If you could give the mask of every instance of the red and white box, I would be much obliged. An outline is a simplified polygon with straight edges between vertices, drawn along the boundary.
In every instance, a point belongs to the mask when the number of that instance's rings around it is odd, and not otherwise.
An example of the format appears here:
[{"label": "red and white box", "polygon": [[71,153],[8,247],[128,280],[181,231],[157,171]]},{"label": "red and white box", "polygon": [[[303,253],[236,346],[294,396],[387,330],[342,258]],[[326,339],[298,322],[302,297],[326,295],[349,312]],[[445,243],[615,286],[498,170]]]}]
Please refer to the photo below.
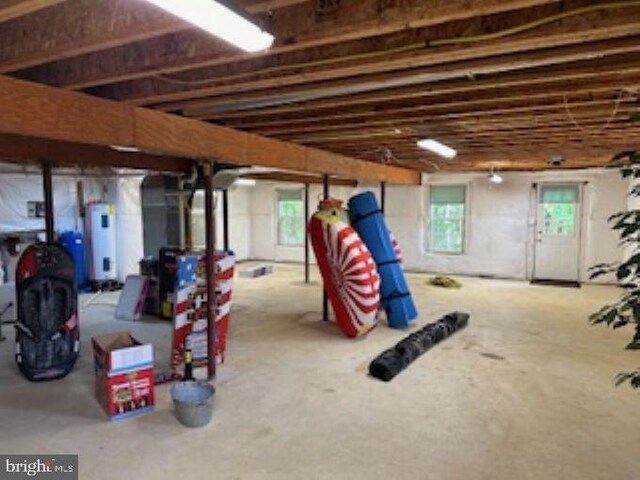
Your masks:
[{"label": "red and white box", "polygon": [[[176,256],[177,266],[174,313],[174,325],[171,368],[174,375],[181,376],[184,369],[183,361],[185,348],[192,350],[194,375],[198,376],[200,370],[207,365],[209,353],[207,329],[207,290],[206,257],[202,252]],[[215,319],[217,333],[214,353],[217,364],[224,363],[231,308],[233,280],[235,268],[235,255],[231,252],[216,251],[214,255],[215,263],[216,301]]]},{"label": "red and white box", "polygon": [[137,340],[127,331],[92,337],[96,378],[95,383],[95,394],[98,401],[104,408],[110,420],[117,420],[153,411],[155,403],[154,392],[154,365],[153,344],[143,344]]}]

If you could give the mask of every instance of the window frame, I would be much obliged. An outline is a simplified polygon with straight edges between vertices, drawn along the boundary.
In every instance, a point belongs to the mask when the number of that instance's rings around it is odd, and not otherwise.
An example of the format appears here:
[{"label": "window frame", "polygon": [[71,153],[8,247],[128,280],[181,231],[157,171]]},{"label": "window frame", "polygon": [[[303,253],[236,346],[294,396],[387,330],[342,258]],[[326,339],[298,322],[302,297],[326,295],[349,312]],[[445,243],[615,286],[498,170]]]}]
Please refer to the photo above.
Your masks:
[{"label": "window frame", "polygon": [[[296,248],[303,247],[305,243],[306,233],[306,221],[304,211],[304,188],[277,188],[275,191],[275,205],[276,213],[275,211],[276,229],[276,246],[286,248]],[[281,192],[297,192],[300,196],[299,202],[300,201],[302,205],[302,219],[301,226],[303,234],[301,243],[283,243],[281,236],[281,225],[280,206],[281,198]]]},{"label": "window frame", "polygon": [[[537,225],[538,231],[545,236],[562,237],[574,237],[581,231],[582,213],[583,191],[579,183],[549,182],[544,182],[536,186],[537,189],[536,222],[539,221],[541,211],[544,217],[545,207],[549,205],[559,205],[566,204],[574,206],[573,229],[572,233],[551,233],[546,230],[546,225],[543,220],[543,225]],[[575,192],[574,202],[568,202],[564,201],[556,202],[544,202],[545,189],[560,190],[564,189]]]},{"label": "window frame", "polygon": [[[469,227],[469,203],[470,189],[467,183],[438,183],[429,185],[427,199],[428,197],[427,219],[428,217],[427,228],[427,253],[442,256],[460,256],[465,255],[467,251],[467,247]],[[432,189],[435,187],[462,187],[464,192],[463,210],[462,227],[461,250],[458,252],[454,251],[438,250],[434,248],[434,237],[433,233],[434,219],[432,213]]]}]

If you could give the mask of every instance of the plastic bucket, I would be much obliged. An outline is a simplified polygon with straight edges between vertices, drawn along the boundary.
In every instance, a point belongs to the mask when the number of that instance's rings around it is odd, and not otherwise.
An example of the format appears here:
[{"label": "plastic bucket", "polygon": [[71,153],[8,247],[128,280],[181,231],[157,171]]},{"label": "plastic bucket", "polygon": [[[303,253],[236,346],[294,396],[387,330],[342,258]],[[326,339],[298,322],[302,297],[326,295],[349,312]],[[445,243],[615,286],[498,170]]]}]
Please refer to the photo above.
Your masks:
[{"label": "plastic bucket", "polygon": [[184,425],[188,427],[200,427],[208,424],[212,418],[213,410],[213,399],[215,392],[215,388],[210,384],[206,382],[201,382],[188,381],[175,384],[171,389],[171,393],[174,404],[174,410],[176,418]]}]

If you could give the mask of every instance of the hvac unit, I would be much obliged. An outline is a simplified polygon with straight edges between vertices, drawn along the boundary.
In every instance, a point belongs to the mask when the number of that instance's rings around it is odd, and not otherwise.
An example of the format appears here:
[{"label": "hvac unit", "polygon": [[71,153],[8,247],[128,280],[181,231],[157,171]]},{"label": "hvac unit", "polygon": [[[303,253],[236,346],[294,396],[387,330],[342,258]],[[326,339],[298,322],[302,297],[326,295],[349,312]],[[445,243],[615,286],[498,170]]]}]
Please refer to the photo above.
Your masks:
[{"label": "hvac unit", "polygon": [[107,281],[116,279],[116,242],[115,219],[115,206],[104,203],[89,203],[86,208],[87,230],[90,247],[90,270],[89,275],[91,281]]}]

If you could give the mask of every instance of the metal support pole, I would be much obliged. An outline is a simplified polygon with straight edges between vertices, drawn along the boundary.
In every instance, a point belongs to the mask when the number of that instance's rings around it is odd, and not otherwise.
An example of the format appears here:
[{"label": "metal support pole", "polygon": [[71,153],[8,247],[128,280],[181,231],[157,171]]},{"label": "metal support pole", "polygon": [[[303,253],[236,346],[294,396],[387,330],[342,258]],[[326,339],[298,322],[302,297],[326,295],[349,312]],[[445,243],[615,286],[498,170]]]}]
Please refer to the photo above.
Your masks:
[{"label": "metal support pole", "polygon": [[380,187],[380,193],[381,211],[384,215],[385,212],[386,200],[386,182],[381,182]]},{"label": "metal support pole", "polygon": [[208,371],[208,379],[215,378],[216,370],[215,350],[217,334],[215,321],[216,303],[216,270],[214,254],[215,250],[215,212],[213,202],[212,169],[212,165],[207,163],[203,165],[203,169],[205,193],[205,218],[206,242],[207,313]]},{"label": "metal support pole", "polygon": [[43,164],[43,183],[44,197],[45,219],[46,239],[47,243],[51,244],[55,242],[54,221],[53,191],[52,182],[52,168],[51,163],[47,162]]},{"label": "metal support pole", "polygon": [[306,226],[310,216],[309,199],[309,184],[307,183],[304,187],[304,201],[305,241],[305,248],[304,252],[305,258],[305,268],[304,272],[305,278],[305,283],[308,284],[310,283],[310,253],[309,236],[307,233],[307,226]]},{"label": "metal support pole", "polygon": [[185,183],[183,179],[178,179],[177,183],[178,195],[178,208],[179,230],[179,245],[180,249],[186,249],[186,215],[184,187],[184,183]]},{"label": "metal support pole", "polygon": [[228,190],[224,189],[222,193],[223,222],[223,249],[228,252],[229,249],[229,203]]},{"label": "metal support pole", "polygon": [[193,247],[193,243],[192,212],[191,207],[192,209],[192,202],[187,201],[185,204],[185,249],[188,251],[192,251]]},{"label": "metal support pole", "polygon": [[[327,294],[326,289],[323,289],[323,321],[329,321],[329,315],[328,298]],[[323,199],[326,200],[328,199],[330,194],[329,185],[329,175],[325,174],[323,177]]]}]

